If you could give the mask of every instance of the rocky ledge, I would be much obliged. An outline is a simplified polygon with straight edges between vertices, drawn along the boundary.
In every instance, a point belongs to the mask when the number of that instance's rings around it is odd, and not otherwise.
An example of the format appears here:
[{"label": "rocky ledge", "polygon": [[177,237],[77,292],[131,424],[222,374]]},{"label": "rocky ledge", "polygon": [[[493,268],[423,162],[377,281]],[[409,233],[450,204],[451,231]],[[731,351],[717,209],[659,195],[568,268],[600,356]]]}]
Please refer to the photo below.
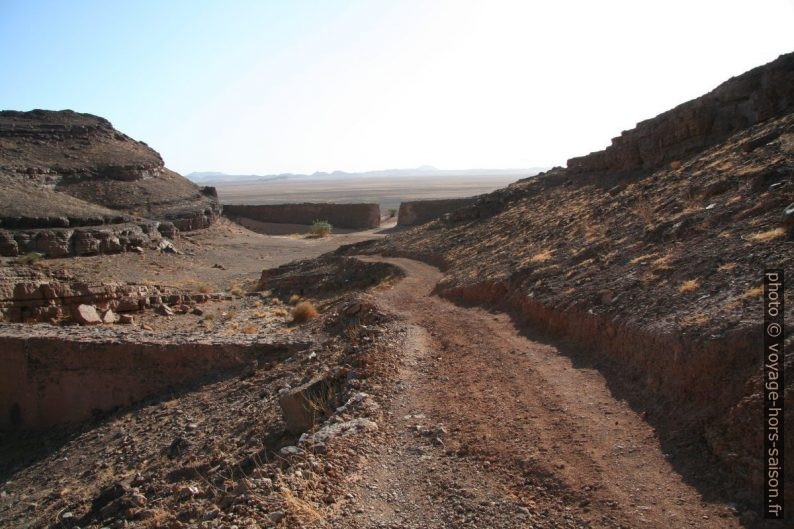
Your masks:
[{"label": "rocky ledge", "polygon": [[[0,254],[13,256],[27,251],[42,251],[26,241],[39,239],[71,241],[75,236],[92,238],[91,232],[70,229],[113,225],[107,231],[117,236],[123,232],[147,233],[152,225],[155,233],[187,231],[209,227],[220,215],[221,208],[214,188],[197,186],[178,174],[166,168],[160,155],[144,143],[132,139],[118,131],[106,120],[96,116],[68,111],[35,110],[30,112],[0,111],[0,192]],[[55,253],[44,252],[46,256],[79,255],[80,244],[70,243],[56,245]],[[98,245],[101,252],[123,251],[141,243]],[[48,230],[34,233],[29,230]]]},{"label": "rocky ledge", "polygon": [[[765,65],[760,66],[726,81],[709,93],[680,105],[651,119],[641,122],[634,128],[613,139],[611,145],[604,150],[568,160],[568,171],[575,173],[633,173],[655,169],[671,161],[676,167],[683,160],[726,139],[733,134],[761,122],[794,112],[794,53],[788,53]],[[772,139],[766,141],[760,140],[763,145]]]}]

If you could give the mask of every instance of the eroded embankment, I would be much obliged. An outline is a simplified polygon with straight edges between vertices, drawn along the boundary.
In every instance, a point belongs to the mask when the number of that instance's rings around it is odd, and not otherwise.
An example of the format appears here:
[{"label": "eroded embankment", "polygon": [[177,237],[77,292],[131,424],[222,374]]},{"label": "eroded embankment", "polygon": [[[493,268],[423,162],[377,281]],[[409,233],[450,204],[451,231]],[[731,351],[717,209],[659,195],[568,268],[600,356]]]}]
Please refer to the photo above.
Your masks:
[{"label": "eroded embankment", "polygon": [[762,451],[760,429],[755,427],[755,416],[761,414],[760,405],[744,408],[731,424],[717,424],[722,416],[731,412],[748,395],[750,378],[758,371],[757,350],[761,329],[741,330],[719,337],[686,338],[679,335],[639,328],[629,321],[623,322],[573,309],[563,310],[551,308],[516,291],[504,283],[484,283],[469,287],[441,290],[437,293],[450,300],[469,305],[496,307],[514,315],[525,328],[575,342],[577,346],[585,348],[590,361],[595,363],[606,374],[617,391],[627,392],[633,402],[654,416],[657,426],[708,438],[711,450],[727,468],[727,474],[735,477],[733,485],[741,487],[749,480],[757,490],[761,482],[761,461],[758,456]]},{"label": "eroded embankment", "polygon": [[293,336],[281,336],[277,339],[267,338],[236,337],[223,339],[188,333],[183,336],[165,336],[155,333],[109,329],[86,330],[78,328],[35,327],[20,325],[5,325],[0,336],[0,412],[0,429],[36,429],[64,423],[76,423],[90,418],[95,414],[130,405],[144,398],[179,388],[204,376],[244,366],[254,360],[278,358],[308,346],[308,342]]},{"label": "eroded embankment", "polygon": [[445,214],[465,206],[471,205],[474,201],[474,197],[467,197],[465,198],[457,198],[428,200],[404,201],[400,204],[397,223],[400,226],[409,226],[418,225],[440,217]]},{"label": "eroded embankment", "polygon": [[226,215],[230,217],[243,217],[261,222],[276,223],[284,223],[309,225],[316,221],[326,221],[338,228],[357,229],[368,229],[380,227],[380,209],[378,204],[363,203],[351,204],[309,203],[299,203],[301,204],[239,205],[226,204],[223,208]]}]

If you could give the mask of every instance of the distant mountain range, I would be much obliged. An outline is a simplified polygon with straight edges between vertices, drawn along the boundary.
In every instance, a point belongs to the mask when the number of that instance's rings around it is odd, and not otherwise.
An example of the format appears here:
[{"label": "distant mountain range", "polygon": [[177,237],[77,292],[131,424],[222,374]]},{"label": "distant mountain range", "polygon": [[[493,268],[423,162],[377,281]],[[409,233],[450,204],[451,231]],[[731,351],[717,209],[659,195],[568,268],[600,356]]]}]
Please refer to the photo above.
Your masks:
[{"label": "distant mountain range", "polygon": [[422,166],[414,169],[393,169],[362,172],[347,172],[343,171],[323,172],[317,172],[310,174],[303,174],[285,173],[274,175],[235,175],[218,172],[194,172],[186,175],[187,178],[197,183],[223,183],[261,181],[263,182],[296,179],[310,180],[325,179],[389,178],[410,177],[439,176],[484,177],[491,176],[514,176],[518,178],[534,175],[550,168],[546,167],[535,167],[523,169],[478,169],[456,170],[444,170],[429,166]]}]

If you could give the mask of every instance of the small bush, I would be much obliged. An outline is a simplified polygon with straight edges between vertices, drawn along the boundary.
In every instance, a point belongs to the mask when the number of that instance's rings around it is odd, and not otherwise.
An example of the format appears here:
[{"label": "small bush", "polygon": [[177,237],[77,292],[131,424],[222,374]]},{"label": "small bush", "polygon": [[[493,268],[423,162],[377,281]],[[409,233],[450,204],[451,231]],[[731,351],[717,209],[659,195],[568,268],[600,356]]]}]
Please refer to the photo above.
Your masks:
[{"label": "small bush", "polygon": [[292,313],[293,323],[303,323],[318,316],[317,308],[310,302],[304,301],[299,303],[293,308]]},{"label": "small bush", "polygon": [[315,220],[312,224],[309,229],[309,233],[314,236],[319,237],[325,237],[330,235],[332,231],[332,226],[328,221],[322,220]]},{"label": "small bush", "polygon": [[389,209],[388,210],[389,218],[393,218],[395,217],[397,213],[397,209],[391,208]]},{"label": "small bush", "polygon": [[295,294],[293,294],[289,299],[289,301],[288,301],[290,305],[295,305],[299,302],[301,298],[299,295]]},{"label": "small bush", "polygon": [[250,334],[248,335],[256,334],[258,330],[258,326],[251,324],[247,324],[249,325],[244,326],[242,330],[243,334]]},{"label": "small bush", "polygon": [[237,284],[235,283],[231,283],[229,288],[229,292],[233,295],[239,297],[241,297],[245,295],[245,290]]}]

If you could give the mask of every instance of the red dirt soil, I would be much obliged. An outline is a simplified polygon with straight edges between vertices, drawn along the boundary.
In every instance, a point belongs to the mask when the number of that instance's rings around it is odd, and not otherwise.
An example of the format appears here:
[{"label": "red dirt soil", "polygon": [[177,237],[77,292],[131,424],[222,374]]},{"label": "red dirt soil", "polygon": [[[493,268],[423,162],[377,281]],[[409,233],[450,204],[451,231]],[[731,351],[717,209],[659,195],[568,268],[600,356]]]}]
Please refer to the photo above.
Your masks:
[{"label": "red dirt soil", "polygon": [[739,527],[738,513],[733,507],[707,501],[673,469],[656,434],[645,418],[611,393],[604,378],[595,370],[575,367],[557,348],[524,337],[506,315],[458,306],[429,294],[442,276],[437,269],[410,259],[367,257],[401,266],[408,278],[376,294],[382,305],[398,312],[410,322],[408,340],[400,357],[401,364],[386,411],[388,433],[362,474],[354,476],[353,501],[338,527],[634,527],[653,528],[686,527],[722,528]]}]

